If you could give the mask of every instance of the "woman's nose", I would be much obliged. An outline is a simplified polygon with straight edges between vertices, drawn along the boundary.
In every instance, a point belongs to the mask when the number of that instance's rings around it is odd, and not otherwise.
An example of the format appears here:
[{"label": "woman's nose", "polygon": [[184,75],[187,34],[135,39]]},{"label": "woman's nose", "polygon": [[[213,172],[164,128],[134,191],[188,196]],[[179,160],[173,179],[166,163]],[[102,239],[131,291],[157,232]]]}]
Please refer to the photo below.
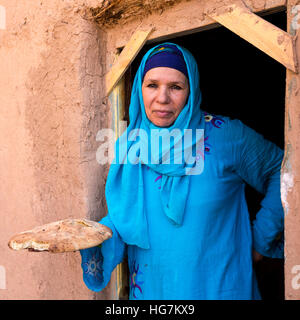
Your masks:
[{"label": "woman's nose", "polygon": [[157,101],[158,103],[165,104],[169,103],[170,99],[169,94],[167,88],[161,88],[158,90]]}]

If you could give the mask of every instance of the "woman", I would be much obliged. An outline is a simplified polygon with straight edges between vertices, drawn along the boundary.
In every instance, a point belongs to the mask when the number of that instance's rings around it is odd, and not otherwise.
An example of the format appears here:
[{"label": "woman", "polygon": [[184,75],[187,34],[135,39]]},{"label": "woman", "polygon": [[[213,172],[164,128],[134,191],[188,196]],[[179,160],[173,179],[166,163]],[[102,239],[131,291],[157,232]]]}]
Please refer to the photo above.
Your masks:
[{"label": "woman", "polygon": [[[282,150],[239,121],[222,116],[216,116],[201,110],[201,96],[197,63],[187,50],[175,44],[165,43],[149,50],[143,58],[134,81],[129,111],[130,123],[127,130],[116,144],[116,159],[122,159],[111,165],[106,186],[106,197],[108,208],[108,215],[99,221],[113,230],[113,237],[97,247],[81,251],[84,283],[92,290],[99,291],[107,285],[113,270],[127,254],[130,273],[130,299],[261,299],[252,263],[263,256],[283,258],[283,242],[276,239],[283,230],[283,210],[280,198],[280,171],[283,154]],[[251,227],[245,196],[245,182],[264,194],[260,209]],[[150,150],[151,156],[155,154],[155,162],[141,147],[146,145],[150,147],[153,137],[163,132],[170,132],[175,129],[177,133],[169,146],[163,145]],[[177,143],[188,128],[193,131],[193,138],[180,149]],[[195,130],[204,130],[204,146],[200,143],[201,139],[195,135]],[[194,173],[186,169],[195,168],[202,161],[201,171]],[[196,156],[189,158],[185,156],[192,150]],[[123,156],[136,159],[125,163]],[[180,159],[194,159],[193,164],[189,161],[174,161]],[[132,139],[131,132],[135,132]]]}]

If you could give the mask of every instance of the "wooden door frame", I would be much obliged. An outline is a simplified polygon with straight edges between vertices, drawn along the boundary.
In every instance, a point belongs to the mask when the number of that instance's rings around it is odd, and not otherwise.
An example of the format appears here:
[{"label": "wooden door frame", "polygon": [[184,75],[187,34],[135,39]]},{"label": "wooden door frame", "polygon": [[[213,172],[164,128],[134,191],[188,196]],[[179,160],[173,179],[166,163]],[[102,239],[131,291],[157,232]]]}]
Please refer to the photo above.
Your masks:
[{"label": "wooden door frame", "polygon": [[[281,195],[285,216],[285,299],[300,299],[300,243],[295,247],[293,243],[300,231],[300,219],[297,213],[298,196],[300,189],[299,184],[295,190],[295,181],[300,181],[300,166],[295,163],[298,159],[296,152],[296,144],[300,143],[295,130],[300,134],[300,93],[298,96],[298,82],[300,85],[300,77],[298,72],[299,58],[296,53],[300,51],[300,45],[297,39],[298,31],[293,28],[292,20],[296,17],[293,10],[297,4],[297,0],[284,1],[287,12],[287,33],[268,22],[256,14],[240,0],[234,0],[228,5],[215,9],[212,4],[205,12],[211,19],[208,24],[203,24],[198,31],[205,30],[207,26],[213,24],[212,20],[224,26],[261,50],[286,67],[287,72],[286,81],[285,126],[285,153],[281,171]],[[119,132],[118,123],[123,120],[120,116],[125,114],[125,91],[120,89],[120,85],[124,87],[124,74],[147,40],[154,41],[162,39],[164,35],[157,33],[155,26],[151,25],[142,29],[138,28],[124,47],[113,66],[106,76],[106,94],[114,98],[115,103],[112,112],[115,120],[114,128],[115,132]],[[122,264],[117,267],[117,291],[120,299],[126,298],[123,288],[126,281],[124,276],[126,268]],[[283,2],[278,1],[278,8],[282,6]],[[178,34],[178,30],[174,30],[174,38]],[[292,170],[298,165],[298,173]],[[173,34],[169,32],[168,38]],[[181,30],[181,36],[185,30]]]}]

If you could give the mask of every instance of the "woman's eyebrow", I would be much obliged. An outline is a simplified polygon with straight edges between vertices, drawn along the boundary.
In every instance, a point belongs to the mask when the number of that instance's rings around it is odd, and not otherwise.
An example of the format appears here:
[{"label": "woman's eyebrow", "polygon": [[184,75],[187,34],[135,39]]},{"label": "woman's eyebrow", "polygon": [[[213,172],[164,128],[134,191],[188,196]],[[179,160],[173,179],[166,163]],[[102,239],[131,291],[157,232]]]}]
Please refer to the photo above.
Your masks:
[{"label": "woman's eyebrow", "polygon": [[158,82],[158,80],[152,79],[145,79],[145,82]]},{"label": "woman's eyebrow", "polygon": [[173,81],[169,83],[172,84],[179,84],[183,85],[187,84],[183,81]]},{"label": "woman's eyebrow", "polygon": [[[183,81],[170,81],[169,84],[178,84],[185,85],[185,82]],[[154,83],[159,82],[159,80],[153,79],[146,79],[145,82],[150,82]]]}]

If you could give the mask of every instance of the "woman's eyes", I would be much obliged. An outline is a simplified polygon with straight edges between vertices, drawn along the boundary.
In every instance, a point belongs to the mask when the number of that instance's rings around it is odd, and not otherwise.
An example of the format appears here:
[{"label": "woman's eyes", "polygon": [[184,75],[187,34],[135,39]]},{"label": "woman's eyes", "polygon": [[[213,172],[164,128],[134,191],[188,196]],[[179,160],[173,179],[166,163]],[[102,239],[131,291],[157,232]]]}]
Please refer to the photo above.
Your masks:
[{"label": "woman's eyes", "polygon": [[147,87],[152,88],[157,88],[157,84],[151,83],[153,84],[148,84]]},{"label": "woman's eyes", "polygon": [[172,86],[171,87],[171,88],[177,90],[181,90],[182,88],[180,86],[174,85]]},{"label": "woman's eyes", "polygon": [[[180,86],[176,85],[172,85],[171,84],[170,89],[178,90],[182,90],[182,88]],[[158,88],[158,85],[154,83],[151,83],[146,86],[149,88]]]}]

